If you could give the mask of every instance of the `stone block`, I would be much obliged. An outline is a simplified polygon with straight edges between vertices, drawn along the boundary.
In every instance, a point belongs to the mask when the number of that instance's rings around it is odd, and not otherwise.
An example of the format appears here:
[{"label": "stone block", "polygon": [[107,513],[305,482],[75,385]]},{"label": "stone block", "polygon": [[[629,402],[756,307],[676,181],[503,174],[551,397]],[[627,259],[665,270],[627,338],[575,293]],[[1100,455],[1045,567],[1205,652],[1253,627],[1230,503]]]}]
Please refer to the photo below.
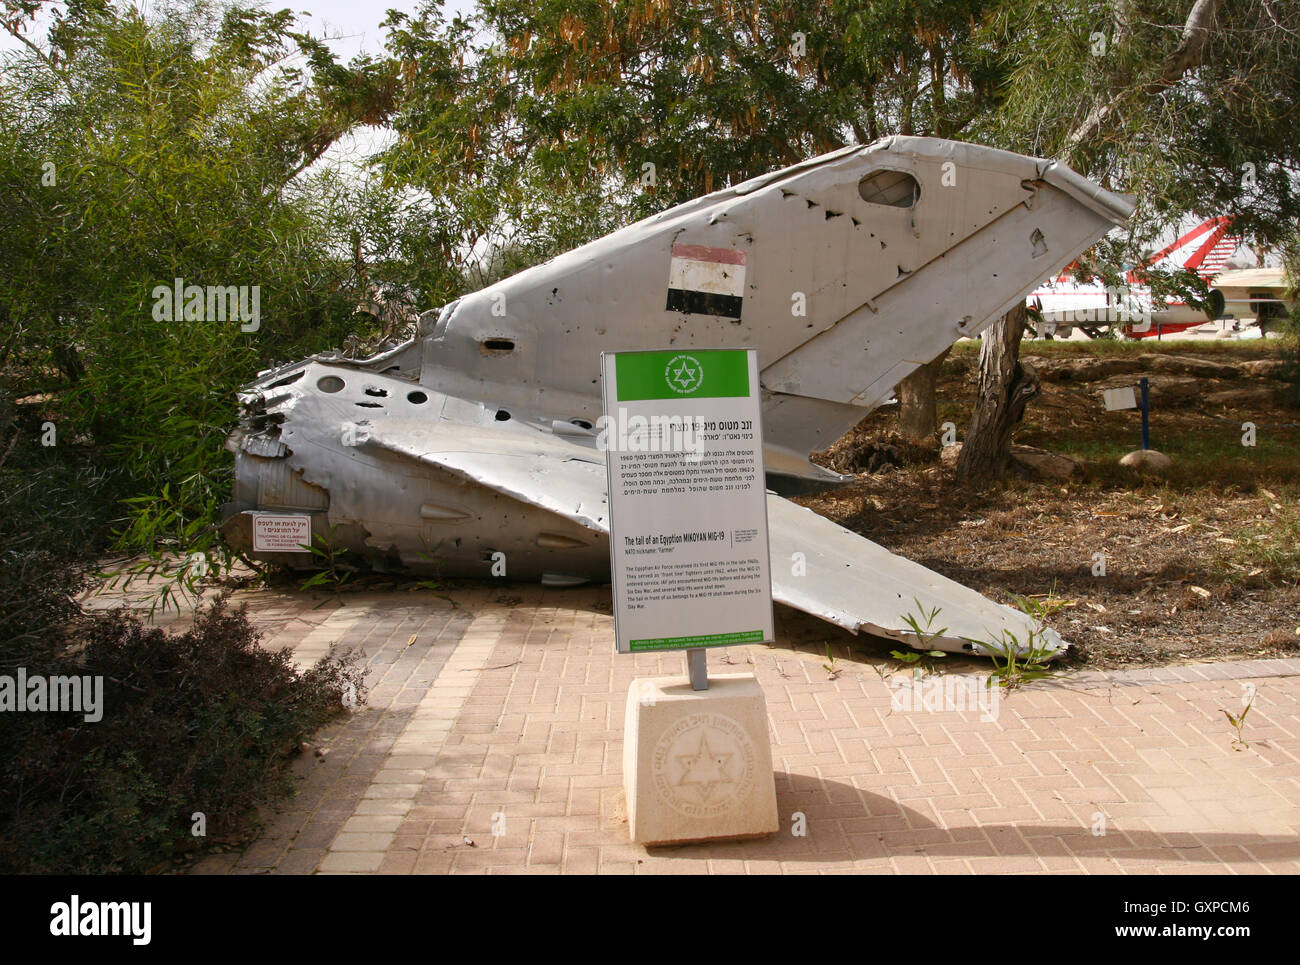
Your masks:
[{"label": "stone block", "polygon": [[637,678],[629,687],[624,736],[624,780],[631,840],[645,845],[763,836],[779,830],[768,721],[763,693],[752,673],[710,676],[708,690],[694,692],[687,677]]}]

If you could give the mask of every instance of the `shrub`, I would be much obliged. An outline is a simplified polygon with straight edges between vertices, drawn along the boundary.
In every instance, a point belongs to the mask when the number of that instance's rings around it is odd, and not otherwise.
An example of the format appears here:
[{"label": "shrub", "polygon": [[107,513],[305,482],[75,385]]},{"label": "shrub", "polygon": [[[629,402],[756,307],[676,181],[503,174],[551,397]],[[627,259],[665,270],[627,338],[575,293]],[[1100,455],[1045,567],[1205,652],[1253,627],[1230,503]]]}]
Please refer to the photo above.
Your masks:
[{"label": "shrub", "polygon": [[199,611],[189,632],[169,635],[119,610],[82,619],[71,636],[75,644],[57,653],[32,654],[43,662],[26,673],[103,675],[102,720],[88,723],[80,713],[0,713],[0,872],[89,873],[148,871],[179,853],[201,849],[204,839],[190,836],[195,811],[204,814],[208,836],[231,833],[254,805],[292,790],[285,764],[303,739],[343,709],[345,693],[364,701],[363,671],[353,654],[324,659],[306,672],[295,669],[288,652],[265,651],[243,609],[231,611],[220,600]]}]

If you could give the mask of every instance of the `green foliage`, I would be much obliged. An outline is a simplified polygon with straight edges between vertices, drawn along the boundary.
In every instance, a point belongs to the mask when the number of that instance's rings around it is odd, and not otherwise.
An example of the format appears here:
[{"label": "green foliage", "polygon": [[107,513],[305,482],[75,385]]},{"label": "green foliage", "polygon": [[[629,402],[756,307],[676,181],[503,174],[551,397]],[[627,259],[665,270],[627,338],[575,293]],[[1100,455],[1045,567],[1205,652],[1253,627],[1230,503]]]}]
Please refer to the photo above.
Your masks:
[{"label": "green foliage", "polygon": [[930,648],[931,642],[947,633],[947,626],[934,630],[933,625],[942,608],[936,607],[928,610],[914,597],[915,611],[902,615],[901,619],[910,627],[917,642],[909,645],[914,649],[906,651],[891,650],[891,657],[906,664],[913,665],[915,669],[930,672],[934,671],[933,660],[948,656],[945,651]]},{"label": "green foliage", "polygon": [[7,674],[28,663],[32,656],[53,653],[66,644],[66,627],[81,613],[74,599],[86,586],[85,576],[77,567],[48,550],[21,552],[10,549],[0,552],[0,673]]},{"label": "green foliage", "polygon": [[316,534],[309,548],[319,569],[301,584],[301,589],[305,590],[320,586],[337,591],[356,572],[356,568],[341,562],[342,556],[348,552],[346,548],[337,546],[336,534],[337,526],[331,526],[328,536]]},{"label": "green foliage", "polygon": [[1013,603],[1033,618],[1035,623],[1022,645],[1018,635],[1004,628],[1001,641],[970,640],[993,661],[993,669],[988,676],[989,688],[996,684],[1010,692],[1033,680],[1042,680],[1058,674],[1049,666],[1059,649],[1048,640],[1046,623],[1048,619],[1067,603],[1056,596],[1056,583],[1045,598],[1023,597],[1013,593]]},{"label": "green foliage", "polygon": [[577,4],[564,0],[484,0],[470,20],[444,18],[438,3],[427,3],[412,15],[390,12],[388,49],[399,83],[393,124],[400,137],[381,158],[383,186],[411,199],[395,215],[392,249],[408,259],[408,283],[435,304],[678,203],[857,141],[866,142],[893,132],[953,135],[969,124],[1001,79],[985,51],[971,49],[972,26],[987,3],[826,4],[809,0],[762,0],[746,5],[633,0]]},{"label": "green foliage", "polygon": [[[1108,269],[1136,262],[1163,229],[1185,217],[1233,216],[1234,230],[1262,244],[1282,244],[1294,235],[1300,204],[1293,173],[1300,164],[1300,138],[1291,119],[1300,107],[1300,7],[1257,0],[1202,5],[1183,0],[1074,0],[1048,5],[1022,0],[1004,0],[979,32],[1008,68],[1009,80],[1002,92],[1002,110],[985,115],[976,127],[981,137],[1011,149],[1064,158],[1079,172],[1134,195],[1138,209],[1126,238],[1098,246],[1098,263]],[[1192,11],[1213,13],[1207,20],[1188,23]]]},{"label": "green foliage", "polygon": [[[118,536],[123,548],[155,552],[153,567],[163,566],[163,551],[215,550],[215,512],[228,493],[231,464],[221,445],[237,413],[234,389],[275,358],[295,357],[340,343],[352,324],[354,266],[338,239],[348,221],[337,182],[303,172],[345,128],[383,99],[378,69],[344,77],[310,77],[290,64],[307,39],[291,32],[291,15],[196,2],[146,15],[124,5],[74,4],[58,15],[47,43],[7,55],[0,95],[0,188],[7,200],[0,213],[0,347],[5,401],[41,392],[40,415],[59,426],[59,456],[87,449],[126,502]],[[202,313],[163,303],[177,278],[196,286],[244,286],[250,316],[256,286],[259,318],[219,318],[214,301],[204,298]],[[30,451],[38,438],[14,424],[3,441]],[[30,10],[10,22],[12,32],[23,32]]]},{"label": "green foliage", "polygon": [[827,658],[827,663],[823,664],[823,668],[827,671],[830,680],[836,680],[842,671],[836,665],[835,657],[830,644],[826,642],[825,647]]},{"label": "green foliage", "polygon": [[1062,609],[1068,605],[1068,601],[1057,596],[1055,579],[1051,589],[1044,597],[1028,596],[1016,594],[1011,594],[1013,604],[1034,619],[1041,627],[1049,619]]},{"label": "green foliage", "polygon": [[195,812],[205,815],[208,837],[227,835],[241,824],[254,804],[292,790],[284,765],[303,739],[364,695],[364,673],[352,655],[324,659],[308,671],[297,671],[288,652],[263,650],[242,609],[231,612],[220,601],[197,613],[193,628],[182,634],[168,635],[118,611],[89,618],[75,631],[76,651],[52,647],[27,654],[27,674],[102,676],[102,719],[91,723],[72,713],[0,713],[0,868],[6,872],[91,873],[147,871],[178,853],[202,848],[205,839],[191,836]]},{"label": "green foliage", "polygon": [[991,659],[993,666],[989,679],[989,686],[997,685],[1011,691],[1031,681],[1055,676],[1057,672],[1050,668],[1049,662],[1057,649],[1049,645],[1035,632],[1031,631],[1023,648],[1018,636],[1006,629],[1000,641],[974,641]]},{"label": "green foliage", "polygon": [[1048,641],[1045,622],[1066,603],[1056,597],[1054,588],[1045,599],[1015,595],[1014,603],[1033,618],[1036,626],[1030,630],[1023,646],[1018,635],[1005,629],[999,641],[970,641],[991,658],[993,666],[988,683],[1012,691],[1031,681],[1057,676],[1049,664],[1059,649]]}]

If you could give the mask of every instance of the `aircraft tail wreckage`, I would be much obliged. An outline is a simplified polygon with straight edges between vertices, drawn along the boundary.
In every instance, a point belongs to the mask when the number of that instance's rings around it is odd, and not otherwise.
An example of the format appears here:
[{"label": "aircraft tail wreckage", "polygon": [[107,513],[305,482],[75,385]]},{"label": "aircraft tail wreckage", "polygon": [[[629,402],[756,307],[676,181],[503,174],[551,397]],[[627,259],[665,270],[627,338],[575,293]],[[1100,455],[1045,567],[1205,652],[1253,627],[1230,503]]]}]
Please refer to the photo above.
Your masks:
[{"label": "aircraft tail wreckage", "polygon": [[[308,514],[313,534],[385,567],[485,578],[502,562],[508,577],[558,586],[609,581],[607,476],[595,426],[601,414],[600,352],[662,348],[757,348],[760,360],[774,597],[844,628],[913,641],[903,617],[921,605],[940,608],[941,650],[982,652],[971,640],[1001,641],[1005,630],[1026,641],[1031,618],[887,551],[778,495],[822,489],[848,480],[808,461],[886,400],[900,380],[963,336],[974,336],[1132,213],[1131,203],[1054,162],[941,139],[893,137],[865,146],[852,146],[682,204],[422,315],[412,340],[365,360],[320,356],[265,372],[241,391],[243,418],[228,444],[236,457],[236,487],[223,528],[229,544],[261,560],[301,567],[312,559],[302,552],[254,552],[251,521],[256,511]],[[806,574],[788,577],[793,553],[804,553]]]}]

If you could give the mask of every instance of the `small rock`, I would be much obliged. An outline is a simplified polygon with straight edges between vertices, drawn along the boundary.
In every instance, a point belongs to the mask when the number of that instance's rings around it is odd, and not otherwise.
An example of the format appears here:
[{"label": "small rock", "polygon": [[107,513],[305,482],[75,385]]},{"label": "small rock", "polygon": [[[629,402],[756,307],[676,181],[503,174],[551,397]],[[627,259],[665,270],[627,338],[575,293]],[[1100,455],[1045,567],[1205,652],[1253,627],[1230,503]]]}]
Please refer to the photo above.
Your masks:
[{"label": "small rock", "polygon": [[1168,471],[1172,466],[1172,460],[1166,455],[1156,450],[1135,450],[1121,458],[1120,465],[1145,474],[1160,474]]},{"label": "small rock", "polygon": [[1013,445],[1011,449],[1011,459],[1021,468],[1039,476],[1059,480],[1065,480],[1081,471],[1081,465],[1075,460],[1065,456],[1029,446]]},{"label": "small rock", "polygon": [[1236,407],[1270,405],[1276,401],[1279,393],[1276,389],[1270,386],[1264,385],[1227,390],[1205,394],[1204,401],[1208,404],[1213,406]]},{"label": "small rock", "polygon": [[1287,365],[1286,361],[1274,359],[1261,359],[1244,362],[1240,365],[1242,369],[1248,376],[1264,378],[1280,378],[1284,375]]},{"label": "small rock", "polygon": [[1138,361],[1151,371],[1162,373],[1174,373],[1202,378],[1211,378],[1228,379],[1238,377],[1242,372],[1236,364],[1178,355],[1168,355],[1152,353],[1139,356]]}]

